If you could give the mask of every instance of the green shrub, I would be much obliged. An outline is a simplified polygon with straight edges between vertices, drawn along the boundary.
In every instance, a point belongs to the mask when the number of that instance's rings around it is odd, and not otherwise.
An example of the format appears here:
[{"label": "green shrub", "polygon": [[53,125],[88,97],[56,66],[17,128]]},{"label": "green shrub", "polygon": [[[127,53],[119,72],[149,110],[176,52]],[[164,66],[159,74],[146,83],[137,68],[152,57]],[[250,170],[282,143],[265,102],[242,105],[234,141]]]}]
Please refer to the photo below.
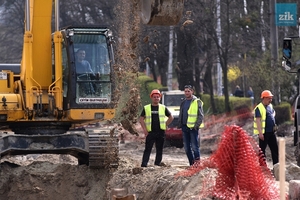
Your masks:
[{"label": "green shrub", "polygon": [[161,91],[166,91],[167,89],[167,88],[156,82],[150,77],[145,75],[141,75],[138,77],[138,81],[140,85],[140,94],[142,107],[143,106],[147,104],[151,103],[151,100],[149,96],[150,92],[154,89],[157,89]]},{"label": "green shrub", "polygon": [[210,99],[210,95],[206,94],[202,94],[201,93],[200,98],[202,101],[204,105],[203,106],[203,110],[205,114],[211,113]]},{"label": "green shrub", "polygon": [[282,103],[276,106],[274,106],[274,109],[276,113],[275,118],[276,122],[278,125],[291,120],[291,106],[290,104],[286,102],[282,102]]},{"label": "green shrub", "polygon": [[[206,94],[202,94],[200,98],[204,103],[203,109],[205,114],[219,114],[224,113],[226,112],[225,107],[225,97],[223,96],[214,96],[214,99],[217,112],[215,113],[213,113],[211,106],[211,104],[210,95]],[[234,97],[230,96],[232,97],[229,97],[229,103],[231,110],[232,111],[236,111],[232,114],[238,114],[240,113],[235,113],[241,111],[241,108],[245,113],[245,110],[251,111],[252,109],[251,100],[250,98],[246,98]]]}]

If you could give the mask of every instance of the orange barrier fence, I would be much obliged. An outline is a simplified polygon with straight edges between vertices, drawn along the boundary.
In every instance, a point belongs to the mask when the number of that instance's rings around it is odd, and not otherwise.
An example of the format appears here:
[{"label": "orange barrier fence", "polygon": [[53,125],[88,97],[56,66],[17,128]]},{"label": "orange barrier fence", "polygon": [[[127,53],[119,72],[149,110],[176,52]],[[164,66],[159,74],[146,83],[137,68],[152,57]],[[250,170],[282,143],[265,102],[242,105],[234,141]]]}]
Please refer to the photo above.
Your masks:
[{"label": "orange barrier fence", "polygon": [[254,138],[249,136],[241,127],[232,125],[233,126],[226,126],[219,144],[218,145],[218,149],[208,158],[202,159],[187,169],[179,172],[174,177],[185,176],[190,176],[203,170],[209,168],[217,170],[217,176],[213,177],[209,176],[200,184],[204,185],[199,193],[201,195],[200,199],[211,196],[221,199],[245,199],[249,200],[264,199],[279,199],[279,189],[275,179],[272,174],[267,165],[262,152],[255,141]]},{"label": "orange barrier fence", "polygon": [[205,126],[203,127],[206,129],[208,129],[217,124],[225,124],[228,122],[235,121],[242,121],[253,117],[253,112],[246,108],[242,109],[240,109],[236,111],[229,113],[225,114],[215,115],[205,116],[204,121]]}]

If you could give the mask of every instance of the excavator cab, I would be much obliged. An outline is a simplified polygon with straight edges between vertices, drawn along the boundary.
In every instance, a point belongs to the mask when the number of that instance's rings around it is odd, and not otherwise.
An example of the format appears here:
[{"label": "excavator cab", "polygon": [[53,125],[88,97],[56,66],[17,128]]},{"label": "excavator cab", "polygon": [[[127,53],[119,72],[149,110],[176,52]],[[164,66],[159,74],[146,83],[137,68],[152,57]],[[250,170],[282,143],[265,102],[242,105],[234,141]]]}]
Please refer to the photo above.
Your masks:
[{"label": "excavator cab", "polygon": [[[110,30],[105,27],[93,28],[84,28],[69,27],[69,28],[62,30],[63,39],[62,51],[63,73],[64,103],[63,110],[84,109],[94,109],[103,109],[101,113],[96,113],[89,120],[101,120],[107,113],[106,108],[111,112],[114,112],[108,109],[114,108],[113,101],[114,95],[112,91],[114,87],[113,74],[111,69],[114,62],[114,58],[112,44],[112,34]],[[71,118],[75,120],[81,117],[72,116]],[[87,119],[88,115],[83,117]]]}]

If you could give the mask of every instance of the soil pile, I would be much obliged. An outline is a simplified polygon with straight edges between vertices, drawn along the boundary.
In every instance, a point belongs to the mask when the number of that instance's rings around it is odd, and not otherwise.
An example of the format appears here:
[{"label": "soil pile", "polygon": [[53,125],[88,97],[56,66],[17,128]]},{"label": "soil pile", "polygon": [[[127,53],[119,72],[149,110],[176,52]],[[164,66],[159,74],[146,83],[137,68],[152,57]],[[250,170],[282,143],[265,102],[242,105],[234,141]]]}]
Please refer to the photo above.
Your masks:
[{"label": "soil pile", "polygon": [[25,166],[20,166],[7,162],[1,163],[1,170],[0,195],[1,199],[13,200],[18,199],[22,200],[51,199],[66,199],[64,200],[73,199],[103,199],[103,190],[106,186],[106,183],[109,179],[109,173],[105,170],[90,170],[86,165],[79,166],[68,164],[55,164],[48,161],[37,161]]}]

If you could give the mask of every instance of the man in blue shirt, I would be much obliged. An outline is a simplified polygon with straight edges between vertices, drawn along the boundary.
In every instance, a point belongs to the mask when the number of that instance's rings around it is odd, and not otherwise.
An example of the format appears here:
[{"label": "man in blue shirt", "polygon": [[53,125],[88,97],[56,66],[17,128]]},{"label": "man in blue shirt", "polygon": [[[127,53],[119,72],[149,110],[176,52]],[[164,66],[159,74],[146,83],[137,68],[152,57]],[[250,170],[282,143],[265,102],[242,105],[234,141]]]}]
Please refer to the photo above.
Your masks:
[{"label": "man in blue shirt", "polygon": [[284,46],[283,51],[283,55],[288,59],[292,58],[291,57],[291,49],[289,48],[287,43],[285,43]]},{"label": "man in blue shirt", "polygon": [[86,54],[85,50],[81,49],[79,49],[78,51],[77,49],[76,56],[76,72],[77,74],[88,73],[94,74],[94,73],[89,62],[86,60],[85,59]]},{"label": "man in blue shirt", "polygon": [[275,134],[275,130],[274,130],[276,126],[275,121],[275,111],[273,108],[272,103],[271,105],[273,94],[268,90],[264,90],[261,94],[261,103],[260,103],[255,107],[254,126],[254,134],[258,134],[259,140],[259,146],[264,154],[265,156],[265,150],[268,145],[270,147],[273,164],[274,165],[278,162],[279,158],[278,157],[278,148],[277,139]]},{"label": "man in blue shirt", "polygon": [[[91,79],[91,77],[95,77],[95,75],[91,67],[90,63],[86,60],[85,59],[86,53],[84,49],[78,49],[76,52],[76,61],[75,63],[76,67],[76,71],[78,80],[86,81],[86,80],[90,81]],[[90,95],[95,94],[95,90],[93,84],[89,82],[83,82],[81,83],[80,84],[80,95],[86,96],[84,95]]]}]

